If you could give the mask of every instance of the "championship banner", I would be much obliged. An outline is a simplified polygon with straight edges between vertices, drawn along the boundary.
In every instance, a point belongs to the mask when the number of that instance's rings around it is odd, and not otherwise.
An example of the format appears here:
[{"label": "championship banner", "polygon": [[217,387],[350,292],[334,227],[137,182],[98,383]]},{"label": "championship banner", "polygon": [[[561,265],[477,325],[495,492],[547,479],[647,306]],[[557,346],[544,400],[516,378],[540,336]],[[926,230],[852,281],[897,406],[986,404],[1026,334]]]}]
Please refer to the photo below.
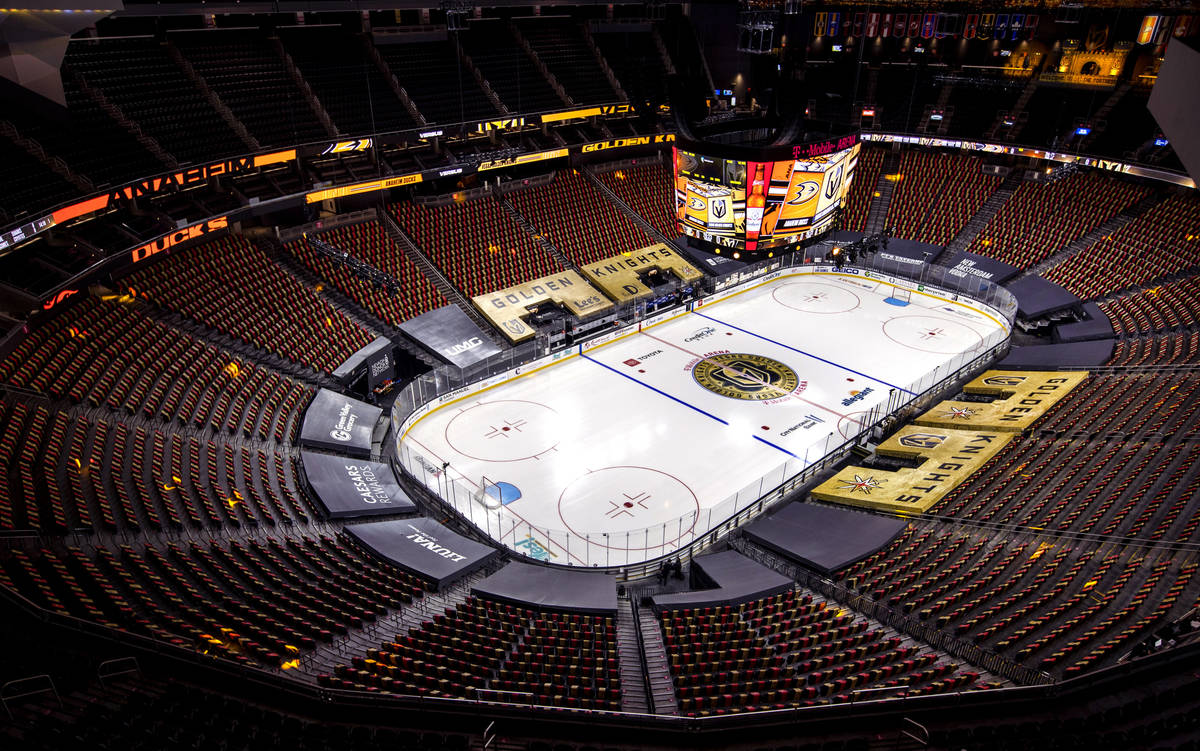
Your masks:
[{"label": "championship banner", "polygon": [[594,285],[613,299],[622,302],[650,297],[656,293],[642,281],[638,275],[653,269],[669,270],[685,281],[699,280],[704,275],[681,257],[678,252],[661,243],[640,250],[628,252],[582,267],[583,274]]},{"label": "championship banner", "polygon": [[819,12],[815,14],[814,21],[813,35],[817,37],[825,36],[827,27],[827,12]]},{"label": "championship banner", "polygon": [[866,36],[870,37],[874,37],[878,35],[880,19],[880,13],[870,13],[868,16],[866,31]]},{"label": "championship banner", "polygon": [[924,14],[924,16],[921,28],[921,37],[925,39],[931,39],[935,35],[937,14],[931,13]]},{"label": "championship banner", "polygon": [[914,420],[915,425],[943,428],[947,427],[981,429],[1009,432],[1019,432],[1029,427],[1088,377],[1087,371],[1058,372],[989,370],[964,386],[964,393],[998,397],[994,402],[976,402],[944,401]]},{"label": "championship banner", "polygon": [[1024,14],[1012,14],[1010,18],[1010,23],[1011,33],[1010,38],[1012,41],[1016,41],[1020,39],[1021,31],[1023,27],[1024,18]]},{"label": "championship banner", "polygon": [[908,37],[917,37],[920,35],[921,27],[921,15],[916,13],[909,13]]},{"label": "championship banner", "polygon": [[819,500],[901,514],[926,512],[995,455],[1013,438],[1013,434],[965,429],[936,429],[908,424],[877,446],[877,453],[921,462],[918,466],[892,471],[852,466],[847,467],[812,491],[812,497]]},{"label": "championship banner", "polygon": [[1143,19],[1137,39],[1137,43],[1143,45],[1152,43],[1154,41],[1161,17],[1156,15],[1147,15]]},{"label": "championship banner", "polygon": [[898,37],[903,37],[907,36],[907,14],[903,13],[899,13],[895,15],[895,22],[893,36]]},{"label": "championship banner", "polygon": [[398,484],[394,472],[388,464],[355,459],[308,451],[301,451],[300,462],[305,480],[330,519],[351,518],[416,512],[417,507]]},{"label": "championship banner", "polygon": [[361,457],[369,457],[371,453],[372,435],[382,413],[380,408],[328,389],[321,389],[305,411],[299,441],[299,445]]},{"label": "championship banner", "polygon": [[857,37],[862,36],[864,28],[865,16],[867,15],[863,12],[857,12],[854,17],[852,36]]},{"label": "championship banner", "polygon": [[966,18],[963,37],[967,39],[971,39],[975,38],[977,26],[978,24],[979,14],[968,14]]},{"label": "championship banner", "polygon": [[993,28],[995,18],[995,14],[982,14],[979,16],[978,27],[976,37],[980,39],[991,39]]},{"label": "championship banner", "polygon": [[521,318],[532,314],[539,304],[549,302],[558,304],[577,317],[582,318],[612,308],[612,303],[575,271],[571,270],[541,278],[495,292],[474,297],[471,303],[511,341],[515,343],[531,337],[537,332]]},{"label": "championship banner", "polygon": [[841,12],[828,12],[828,35],[832,37],[837,37],[840,30],[840,26]]},{"label": "championship banner", "polygon": [[995,17],[995,22],[993,34],[994,38],[1001,40],[1005,38],[1007,31],[1009,14],[997,14]]},{"label": "championship banner", "polygon": [[884,38],[889,38],[892,32],[893,18],[892,12],[883,14],[880,26],[880,35]]}]

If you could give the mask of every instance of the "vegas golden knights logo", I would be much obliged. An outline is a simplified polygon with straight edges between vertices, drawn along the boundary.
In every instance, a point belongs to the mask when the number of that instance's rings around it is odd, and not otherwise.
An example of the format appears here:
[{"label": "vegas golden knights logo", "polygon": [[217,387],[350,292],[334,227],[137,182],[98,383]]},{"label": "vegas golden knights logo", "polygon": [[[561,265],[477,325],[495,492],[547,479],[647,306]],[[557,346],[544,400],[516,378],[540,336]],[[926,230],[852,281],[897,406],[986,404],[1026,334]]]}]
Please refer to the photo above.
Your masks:
[{"label": "vegas golden knights logo", "polygon": [[714,200],[712,204],[712,210],[715,217],[719,219],[724,217],[727,212],[726,204],[724,200]]},{"label": "vegas golden knights logo", "polygon": [[737,353],[727,353],[704,358],[694,368],[692,374],[695,381],[706,390],[728,398],[758,401],[781,398],[793,392],[800,385],[798,376],[790,367],[773,359],[760,355]]},{"label": "vegas golden knights logo", "polygon": [[942,444],[949,437],[944,434],[922,433],[912,433],[900,437],[899,441],[900,445],[913,448],[932,449]]},{"label": "vegas golden knights logo", "polygon": [[1103,49],[1108,41],[1109,29],[1107,25],[1098,24],[1094,24],[1090,26],[1084,45],[1085,51],[1095,51]]},{"label": "vegas golden knights logo", "polygon": [[844,163],[836,165],[837,166],[830,175],[826,178],[826,182],[824,194],[827,199],[833,199],[837,194],[842,184],[844,169]]},{"label": "vegas golden knights logo", "polygon": [[1002,375],[994,375],[984,378],[983,383],[987,385],[996,386],[1016,386],[1022,383],[1026,380],[1026,376]]}]

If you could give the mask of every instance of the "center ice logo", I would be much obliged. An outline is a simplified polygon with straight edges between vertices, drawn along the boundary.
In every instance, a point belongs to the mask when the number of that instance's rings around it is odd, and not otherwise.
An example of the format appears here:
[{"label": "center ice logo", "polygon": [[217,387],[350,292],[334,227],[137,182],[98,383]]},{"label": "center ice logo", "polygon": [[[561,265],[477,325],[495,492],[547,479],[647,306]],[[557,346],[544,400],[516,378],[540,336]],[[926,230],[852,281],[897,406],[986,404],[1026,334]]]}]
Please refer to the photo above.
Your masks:
[{"label": "center ice logo", "polygon": [[794,391],[799,385],[799,379],[795,371],[783,363],[761,355],[734,353],[712,355],[703,359],[692,370],[693,379],[703,388],[719,395],[730,398],[760,401],[781,398]]}]

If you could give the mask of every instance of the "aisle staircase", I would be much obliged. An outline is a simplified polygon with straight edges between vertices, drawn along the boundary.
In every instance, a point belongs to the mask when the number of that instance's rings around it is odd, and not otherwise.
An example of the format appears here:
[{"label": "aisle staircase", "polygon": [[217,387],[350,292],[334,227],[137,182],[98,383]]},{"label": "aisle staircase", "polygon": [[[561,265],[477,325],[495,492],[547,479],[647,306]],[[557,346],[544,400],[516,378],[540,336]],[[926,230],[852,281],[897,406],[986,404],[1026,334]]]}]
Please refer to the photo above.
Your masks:
[{"label": "aisle staircase", "polygon": [[871,203],[865,225],[865,233],[869,235],[880,232],[884,229],[891,200],[896,183],[887,179],[887,175],[895,173],[899,165],[899,156],[894,152],[887,155],[876,186],[875,196]]},{"label": "aisle staircase", "polygon": [[651,608],[635,603],[636,615],[643,645],[647,680],[650,689],[651,711],[656,714],[677,715],[679,710],[677,698],[658,618]]},{"label": "aisle staircase", "polygon": [[618,598],[618,607],[616,620],[619,670],[622,694],[622,711],[637,713],[649,713],[651,709],[642,653],[642,644],[635,610],[628,596]]},{"label": "aisle staircase", "polygon": [[944,247],[948,255],[966,249],[980,232],[996,215],[1002,207],[1012,196],[1021,183],[1023,172],[1014,169],[999,187],[951,241]]}]

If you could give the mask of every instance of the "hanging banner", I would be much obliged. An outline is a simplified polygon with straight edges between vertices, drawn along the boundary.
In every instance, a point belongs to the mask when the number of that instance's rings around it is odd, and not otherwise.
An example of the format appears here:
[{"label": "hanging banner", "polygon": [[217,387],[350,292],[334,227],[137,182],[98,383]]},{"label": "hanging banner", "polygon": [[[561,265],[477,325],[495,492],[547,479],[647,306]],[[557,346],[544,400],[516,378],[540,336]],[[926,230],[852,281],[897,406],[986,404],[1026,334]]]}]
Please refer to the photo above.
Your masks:
[{"label": "hanging banner", "polygon": [[1012,41],[1016,41],[1020,39],[1021,31],[1023,27],[1024,14],[1012,14],[1010,18],[1010,27],[1011,31],[1010,38]]}]

